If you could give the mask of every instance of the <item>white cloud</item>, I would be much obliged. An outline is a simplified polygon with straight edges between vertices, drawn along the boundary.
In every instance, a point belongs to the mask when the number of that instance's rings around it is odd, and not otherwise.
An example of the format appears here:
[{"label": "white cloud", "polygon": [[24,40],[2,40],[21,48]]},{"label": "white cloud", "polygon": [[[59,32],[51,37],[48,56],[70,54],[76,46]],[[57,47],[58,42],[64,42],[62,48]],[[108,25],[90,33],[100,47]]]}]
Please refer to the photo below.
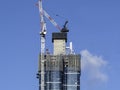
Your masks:
[{"label": "white cloud", "polygon": [[87,78],[93,81],[94,80],[95,81],[99,81],[106,82],[108,80],[108,76],[107,75],[104,71],[105,69],[106,64],[107,66],[107,61],[105,60],[100,56],[95,55],[91,54],[88,50],[83,50],[80,52],[82,57],[81,60],[81,67],[82,71],[87,71],[85,73],[87,74]]}]

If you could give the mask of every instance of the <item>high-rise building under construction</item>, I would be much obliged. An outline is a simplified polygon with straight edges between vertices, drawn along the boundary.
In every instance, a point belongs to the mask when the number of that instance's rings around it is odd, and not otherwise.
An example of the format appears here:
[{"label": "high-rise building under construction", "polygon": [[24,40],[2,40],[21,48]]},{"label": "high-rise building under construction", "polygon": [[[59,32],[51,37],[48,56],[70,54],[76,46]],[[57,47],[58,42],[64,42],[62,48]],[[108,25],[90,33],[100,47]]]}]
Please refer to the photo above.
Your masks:
[{"label": "high-rise building under construction", "polygon": [[[70,53],[66,54],[66,47],[67,37],[67,33],[65,32],[62,32],[58,33],[52,33],[52,40],[54,47],[53,45],[54,51],[52,56],[50,53],[46,52],[46,54],[44,56],[45,60],[44,65],[44,90],[80,90],[80,71],[81,73],[80,64],[80,56],[79,54],[77,55],[73,53]],[[39,82],[40,80],[39,85],[39,90],[43,90],[41,89],[43,85],[41,85],[41,56],[40,54],[39,63]]]},{"label": "high-rise building under construction", "polygon": [[[66,21],[62,29],[59,26],[50,16],[44,9],[43,11],[42,4],[42,0],[39,0],[38,4],[39,8],[40,16],[41,31],[40,33],[41,47],[41,51],[39,57],[39,66],[38,70],[37,77],[39,80],[39,90],[80,90],[80,76],[81,72],[80,56],[81,55],[73,53],[72,44],[71,42],[69,47],[66,47],[67,39],[67,32],[69,31],[66,27],[66,23],[67,25],[68,21]],[[53,54],[50,54],[47,49],[45,52],[45,43],[46,37],[45,39],[46,33],[46,24],[44,20],[44,16],[49,19],[52,24],[58,29],[60,30],[60,32],[56,32],[52,33],[53,52]]]}]

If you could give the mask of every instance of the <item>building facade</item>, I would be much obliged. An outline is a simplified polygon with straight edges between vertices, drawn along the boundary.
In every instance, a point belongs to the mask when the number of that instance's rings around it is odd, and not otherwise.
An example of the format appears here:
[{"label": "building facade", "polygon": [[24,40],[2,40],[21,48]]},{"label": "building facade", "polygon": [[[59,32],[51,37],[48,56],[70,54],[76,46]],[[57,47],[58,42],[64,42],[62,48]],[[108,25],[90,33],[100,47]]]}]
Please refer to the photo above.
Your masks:
[{"label": "building facade", "polygon": [[[44,61],[45,74],[44,72],[45,77],[44,79],[45,81],[44,86],[45,90],[80,90],[80,80],[81,70],[80,55],[78,54],[66,54],[66,47],[67,37],[67,33],[53,33],[52,36],[52,41],[54,46],[53,49],[54,47],[53,55],[49,54],[46,54],[44,57],[45,63]],[[39,68],[38,72],[39,86],[39,90],[41,90],[41,62],[40,58],[41,56],[40,54],[39,61]]]}]

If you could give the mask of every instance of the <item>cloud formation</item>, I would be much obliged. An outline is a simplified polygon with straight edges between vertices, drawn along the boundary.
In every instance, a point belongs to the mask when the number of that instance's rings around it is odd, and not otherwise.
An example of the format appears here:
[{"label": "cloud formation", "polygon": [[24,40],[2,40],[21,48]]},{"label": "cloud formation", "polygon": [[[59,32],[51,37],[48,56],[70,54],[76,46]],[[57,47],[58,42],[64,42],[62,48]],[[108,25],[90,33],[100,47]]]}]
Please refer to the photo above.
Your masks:
[{"label": "cloud formation", "polygon": [[107,66],[107,61],[105,60],[100,56],[95,55],[91,54],[88,50],[83,50],[80,52],[82,57],[81,60],[81,68],[83,72],[84,70],[87,75],[87,78],[93,81],[98,81],[101,82],[99,81],[106,82],[108,80],[108,76],[107,75],[104,71],[105,69],[106,64]]}]

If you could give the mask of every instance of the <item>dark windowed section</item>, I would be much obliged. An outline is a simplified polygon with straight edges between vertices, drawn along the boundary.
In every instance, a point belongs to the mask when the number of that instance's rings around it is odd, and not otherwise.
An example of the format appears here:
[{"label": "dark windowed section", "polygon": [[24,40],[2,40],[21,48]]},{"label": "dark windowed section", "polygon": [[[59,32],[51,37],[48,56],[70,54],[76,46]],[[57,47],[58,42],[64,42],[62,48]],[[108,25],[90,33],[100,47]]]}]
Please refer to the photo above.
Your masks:
[{"label": "dark windowed section", "polygon": [[68,71],[67,67],[65,67],[64,70],[65,70],[64,73],[64,78],[63,81],[64,79],[63,83],[65,83],[63,85],[64,89],[62,90],[80,90],[80,72]]},{"label": "dark windowed section", "polygon": [[55,71],[49,71],[45,73],[47,74],[46,78],[46,90],[63,90],[62,85],[62,80],[63,72]]}]

